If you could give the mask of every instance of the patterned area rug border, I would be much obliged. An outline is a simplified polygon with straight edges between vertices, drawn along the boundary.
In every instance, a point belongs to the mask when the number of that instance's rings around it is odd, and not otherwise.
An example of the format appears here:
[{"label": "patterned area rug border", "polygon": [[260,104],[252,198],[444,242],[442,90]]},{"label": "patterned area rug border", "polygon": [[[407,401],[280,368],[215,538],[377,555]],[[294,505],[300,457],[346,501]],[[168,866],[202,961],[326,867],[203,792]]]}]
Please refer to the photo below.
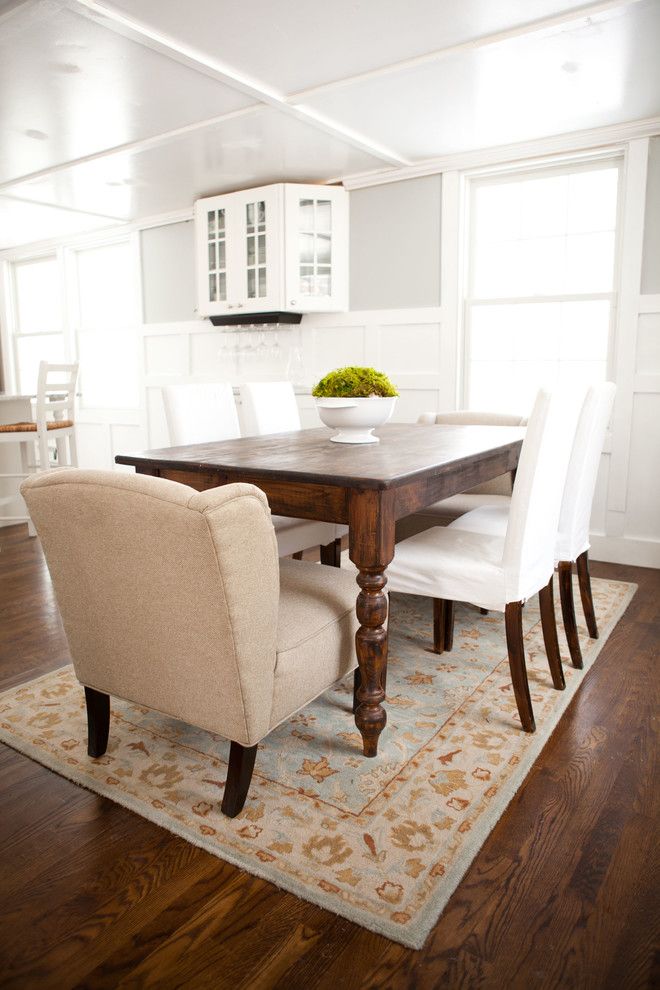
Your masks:
[{"label": "patterned area rug border", "polygon": [[[216,856],[291,893],[410,948],[420,949],[434,925],[482,846],[524,781],[549,738],[578,691],[637,590],[636,584],[598,579],[594,583],[612,585],[621,589],[622,596],[605,623],[599,617],[600,637],[597,641],[583,640],[584,671],[567,683],[566,691],[560,693],[552,712],[538,727],[529,744],[512,774],[501,787],[480,819],[470,831],[460,852],[442,877],[442,883],[405,927],[387,918],[356,907],[333,893],[300,882],[271,863],[263,862],[226,846],[219,850],[188,826],[165,815],[145,800],[124,792],[66,763],[64,757],[58,757],[26,739],[19,738],[5,725],[0,727],[0,741],[78,785],[115,802]],[[33,687],[70,669],[70,664],[0,693],[0,703],[23,688]],[[525,638],[526,644],[533,632],[527,631]],[[506,655],[498,666],[506,663]]]}]

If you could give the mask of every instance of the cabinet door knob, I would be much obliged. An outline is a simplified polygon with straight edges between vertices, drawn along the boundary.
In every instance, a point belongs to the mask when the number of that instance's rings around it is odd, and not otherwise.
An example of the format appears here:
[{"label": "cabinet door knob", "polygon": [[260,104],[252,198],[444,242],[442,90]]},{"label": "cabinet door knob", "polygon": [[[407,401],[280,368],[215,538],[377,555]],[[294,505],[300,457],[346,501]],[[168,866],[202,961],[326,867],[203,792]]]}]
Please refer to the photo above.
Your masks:
[{"label": "cabinet door knob", "polygon": [[292,306],[297,304],[297,300],[291,300],[290,303]]},{"label": "cabinet door knob", "polygon": [[236,303],[236,308],[242,308],[243,306],[243,304],[242,303],[238,303],[237,305]]},{"label": "cabinet door knob", "polygon": [[227,308],[229,309],[233,309],[234,308],[233,304],[228,304]]}]

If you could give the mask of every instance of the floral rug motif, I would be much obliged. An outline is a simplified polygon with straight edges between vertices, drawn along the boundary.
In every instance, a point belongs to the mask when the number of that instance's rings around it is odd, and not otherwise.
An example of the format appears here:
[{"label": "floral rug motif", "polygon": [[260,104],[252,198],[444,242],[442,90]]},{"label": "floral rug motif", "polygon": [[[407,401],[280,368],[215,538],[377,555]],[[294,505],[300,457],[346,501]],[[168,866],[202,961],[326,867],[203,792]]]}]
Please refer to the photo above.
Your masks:
[{"label": "floral rug motif", "polygon": [[589,640],[575,591],[585,669],[579,672],[570,665],[559,612],[558,623],[567,687],[563,693],[553,689],[544,651],[537,598],[526,604],[524,620],[529,679],[537,726],[535,735],[521,732],[510,680],[502,614],[482,615],[470,605],[457,606],[454,649],[440,656],[433,654],[431,600],[392,594],[387,694],[388,724],[380,739],[378,758],[364,759],[351,711],[352,675],[279,727],[260,744],[252,784],[243,813],[232,821],[220,814],[229,742],[143,707],[113,699],[109,748],[104,758],[87,757],[84,694],[69,665],[0,695],[0,740],[64,776],[127,807],[214,854],[361,925],[415,949],[421,946],[458,883],[524,778],[635,592],[635,585],[596,578],[592,586],[601,639]]}]

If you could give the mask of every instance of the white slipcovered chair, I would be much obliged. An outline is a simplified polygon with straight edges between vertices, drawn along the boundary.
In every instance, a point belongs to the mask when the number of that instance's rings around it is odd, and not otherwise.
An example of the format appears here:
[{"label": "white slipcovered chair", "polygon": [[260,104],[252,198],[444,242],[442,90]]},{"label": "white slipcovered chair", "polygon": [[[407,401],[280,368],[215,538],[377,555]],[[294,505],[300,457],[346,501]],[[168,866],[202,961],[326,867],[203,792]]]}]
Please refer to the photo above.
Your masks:
[{"label": "white slipcovered chair", "polygon": [[[245,427],[245,434],[259,436],[277,433],[299,431],[301,427],[300,415],[292,383],[288,381],[245,383],[239,387]],[[325,563],[331,563],[337,567],[341,566],[341,537],[348,533],[348,526],[329,523],[316,523],[324,528],[322,539],[318,541],[321,546],[321,560]]]},{"label": "white slipcovered chair", "polygon": [[354,640],[357,624],[353,575],[314,563],[280,560],[266,496],[253,485],[233,484],[200,493],[170,480],[111,472],[72,470],[32,476],[21,487],[43,545],[76,674],[85,689],[88,724],[88,750],[90,757],[102,757],[108,743],[111,695],[152,708],[231,740],[227,780],[221,810],[232,818],[243,808],[259,743],[275,727],[356,667]]},{"label": "white slipcovered chair", "polygon": [[572,436],[571,425],[562,414],[559,403],[546,390],[541,390],[536,400],[523,444],[510,504],[509,524],[505,535],[495,536],[463,530],[453,523],[446,527],[436,527],[408,538],[396,545],[395,556],[387,571],[388,590],[426,596],[434,598],[434,651],[441,652],[450,645],[454,601],[470,602],[486,609],[504,612],[509,662],[514,693],[523,729],[532,733],[535,725],[526,671],[522,624],[522,609],[526,600],[539,591],[544,640],[554,687],[561,690],[565,685],[558,646],[553,601],[554,551],[561,500]]},{"label": "white slipcovered chair", "polygon": [[[555,548],[563,620],[573,666],[583,668],[583,663],[578,635],[573,596],[572,569],[576,563],[582,604],[590,638],[599,638],[593,603],[588,561],[590,517],[605,434],[612,410],[616,389],[613,383],[607,382],[589,387],[582,405],[575,434],[562,497]],[[498,504],[485,504],[465,514],[452,524],[455,528],[502,537],[507,532],[511,502],[511,498],[501,498]]]},{"label": "white slipcovered chair", "polygon": [[[445,526],[465,513],[484,504],[498,504],[503,496],[511,496],[513,482],[512,473],[508,472],[499,477],[483,483],[467,491],[441,500],[423,508],[418,512],[396,521],[396,542],[435,526]],[[520,415],[464,410],[434,413],[430,412],[420,414],[418,423],[424,425],[484,425],[520,427],[526,425],[526,418]]]},{"label": "white slipcovered chair", "polygon": [[202,382],[177,384],[163,387],[162,395],[170,442],[176,446],[232,439],[240,437],[240,426],[232,387],[229,382]]},{"label": "white slipcovered chair", "polygon": [[[240,437],[240,426],[232,387],[229,382],[204,382],[179,384],[163,387],[162,395],[171,444],[176,446],[234,439]],[[335,528],[333,524],[274,515],[273,524],[275,528],[280,556],[296,555],[300,556],[305,549],[315,546],[321,546],[322,562],[333,563],[336,555],[334,546]]]}]

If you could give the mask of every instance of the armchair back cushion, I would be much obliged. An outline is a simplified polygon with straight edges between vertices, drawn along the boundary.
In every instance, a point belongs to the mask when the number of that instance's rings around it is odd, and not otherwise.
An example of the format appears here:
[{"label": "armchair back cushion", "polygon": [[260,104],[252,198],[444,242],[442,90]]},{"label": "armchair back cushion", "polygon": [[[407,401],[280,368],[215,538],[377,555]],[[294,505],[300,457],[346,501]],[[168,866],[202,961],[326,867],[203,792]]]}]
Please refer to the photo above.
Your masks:
[{"label": "armchair back cushion", "polygon": [[77,677],[85,685],[155,709],[250,746],[268,733],[273,694],[279,590],[279,574],[276,542],[266,497],[253,485],[235,484],[199,493],[188,487],[159,478],[113,472],[70,470],[34,475],[23,484],[22,492],[43,544]]}]

